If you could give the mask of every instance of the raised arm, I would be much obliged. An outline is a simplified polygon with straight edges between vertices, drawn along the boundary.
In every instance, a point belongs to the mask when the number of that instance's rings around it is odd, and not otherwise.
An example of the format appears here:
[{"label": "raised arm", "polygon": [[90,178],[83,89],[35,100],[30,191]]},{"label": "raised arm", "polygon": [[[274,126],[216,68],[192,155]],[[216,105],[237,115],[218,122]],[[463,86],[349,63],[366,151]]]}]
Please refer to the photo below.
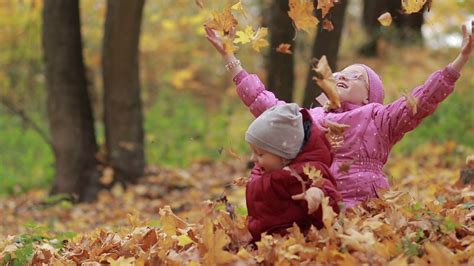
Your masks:
[{"label": "raised arm", "polygon": [[[266,110],[271,107],[278,104],[282,104],[285,102],[278,100],[273,93],[267,90],[257,75],[253,74],[248,74],[242,67],[240,62],[232,52],[226,51],[223,39],[216,35],[215,31],[205,26],[206,37],[209,41],[223,57],[225,64],[225,68],[229,71],[236,86],[237,93],[241,99],[255,117],[257,117]],[[229,34],[229,38],[232,39],[235,34],[235,28]]]},{"label": "raised arm", "polygon": [[[423,85],[417,87],[410,93],[417,102],[415,111],[415,106],[407,97],[403,97],[388,105],[375,107],[373,118],[382,134],[387,137],[390,143],[393,144],[400,140],[405,134],[418,126],[424,118],[432,114],[440,103],[454,90],[455,83],[460,76],[460,72],[465,64],[469,59],[472,52],[474,27],[469,35],[465,25],[462,26],[463,36],[463,41],[460,52],[456,59],[443,69],[434,73],[427,79]],[[474,21],[471,21],[471,25],[474,25]]]}]

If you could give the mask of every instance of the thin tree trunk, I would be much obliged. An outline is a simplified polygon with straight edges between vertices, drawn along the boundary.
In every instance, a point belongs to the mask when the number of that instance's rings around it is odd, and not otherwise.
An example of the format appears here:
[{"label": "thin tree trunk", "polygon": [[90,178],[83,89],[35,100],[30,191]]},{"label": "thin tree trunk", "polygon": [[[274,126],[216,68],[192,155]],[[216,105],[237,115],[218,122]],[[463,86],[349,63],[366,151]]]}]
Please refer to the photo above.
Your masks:
[{"label": "thin tree trunk", "polygon": [[51,192],[55,194],[62,193],[77,195],[80,201],[89,201],[94,199],[99,188],[98,179],[97,163],[95,156],[97,149],[93,122],[94,122],[88,93],[82,54],[82,43],[80,29],[79,0],[45,0],[43,14],[43,28],[42,37],[46,71],[47,97],[49,125],[52,138],[55,160],[55,179]]},{"label": "thin tree trunk", "polygon": [[[322,20],[318,25],[318,30],[312,51],[312,57],[319,59],[324,55],[326,55],[329,64],[332,70],[337,70],[337,59],[339,50],[342,31],[343,29],[345,12],[347,5],[347,0],[340,1],[332,8],[327,16],[332,22],[335,28],[331,31],[324,30]],[[311,71],[311,65],[308,74],[305,89],[305,93],[303,105],[305,107],[315,106],[314,100],[321,92],[321,90],[312,79],[315,72]]]},{"label": "thin tree trunk", "polygon": [[108,154],[108,160],[115,172],[115,180],[124,183],[136,182],[138,178],[142,176],[145,167],[143,122],[142,103],[140,97],[140,92],[138,58],[138,50],[142,12],[145,0],[108,0],[103,47],[103,71],[104,93],[104,112],[106,143]]},{"label": "thin tree trunk", "polygon": [[294,59],[293,54],[285,54],[277,52],[276,49],[281,43],[288,43],[293,49],[294,42],[293,38],[295,33],[292,21],[288,15],[289,7],[288,0],[274,0],[271,7],[270,16],[270,23],[269,27],[270,33],[270,42],[271,48],[268,63],[268,87],[275,93],[278,98],[287,102],[292,102],[293,87],[294,79]]}]

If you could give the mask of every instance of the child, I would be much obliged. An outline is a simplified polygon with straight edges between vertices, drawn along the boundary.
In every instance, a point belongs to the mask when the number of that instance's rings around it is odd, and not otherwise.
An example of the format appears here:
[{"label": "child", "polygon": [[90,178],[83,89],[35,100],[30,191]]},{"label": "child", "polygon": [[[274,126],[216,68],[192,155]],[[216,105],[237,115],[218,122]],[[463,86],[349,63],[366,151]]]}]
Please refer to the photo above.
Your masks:
[{"label": "child", "polygon": [[[316,122],[324,124],[327,120],[351,126],[345,132],[342,147],[334,150],[334,158],[330,170],[336,181],[346,207],[350,208],[363,200],[377,196],[377,190],[389,188],[388,181],[382,169],[394,144],[398,142],[405,134],[418,126],[424,118],[433,113],[438,105],[442,101],[453,91],[455,82],[460,77],[459,73],[471,55],[473,43],[474,21],[471,21],[471,34],[467,33],[466,25],[462,25],[463,39],[461,51],[454,61],[444,68],[432,74],[423,85],[417,87],[410,94],[418,100],[415,112],[411,103],[404,97],[388,105],[383,105],[384,94],[382,81],[376,73],[368,66],[361,64],[350,65],[342,71],[334,74],[337,90],[340,96],[342,107],[336,110],[327,111],[320,107],[313,108],[308,111]],[[241,67],[239,62],[233,54],[227,54],[223,48],[220,38],[211,30],[206,28],[207,38],[223,56],[227,63],[226,68],[230,71],[237,86],[237,93],[253,114],[257,117],[268,108],[283,103],[271,92],[266,90],[263,84],[256,75],[250,75]]]},{"label": "child", "polygon": [[[246,190],[246,200],[248,212],[248,227],[254,242],[259,240],[263,232],[284,234],[295,222],[304,233],[312,224],[320,229],[323,225],[322,220],[322,210],[319,206],[324,195],[329,197],[329,203],[335,212],[339,212],[338,203],[342,198],[336,188],[335,181],[329,171],[331,157],[329,143],[313,121],[308,111],[303,109],[301,111],[297,104],[283,104],[269,108],[253,121],[247,130],[245,138],[252,150],[252,161],[256,164],[252,170]],[[312,181],[303,173],[303,167],[308,165],[321,172],[323,179],[321,187],[310,186]],[[304,193],[301,181],[290,172],[287,167],[299,175],[301,179],[309,189]],[[303,198],[309,201],[298,201]]]}]

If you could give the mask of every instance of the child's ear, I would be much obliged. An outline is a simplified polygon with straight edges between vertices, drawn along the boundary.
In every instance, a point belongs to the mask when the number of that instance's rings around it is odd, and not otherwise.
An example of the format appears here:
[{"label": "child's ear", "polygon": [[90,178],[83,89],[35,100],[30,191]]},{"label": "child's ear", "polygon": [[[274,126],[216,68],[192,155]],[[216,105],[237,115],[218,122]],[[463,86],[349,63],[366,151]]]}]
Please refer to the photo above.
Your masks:
[{"label": "child's ear", "polygon": [[364,104],[368,104],[369,102],[368,98],[367,100],[366,98],[363,102]]}]

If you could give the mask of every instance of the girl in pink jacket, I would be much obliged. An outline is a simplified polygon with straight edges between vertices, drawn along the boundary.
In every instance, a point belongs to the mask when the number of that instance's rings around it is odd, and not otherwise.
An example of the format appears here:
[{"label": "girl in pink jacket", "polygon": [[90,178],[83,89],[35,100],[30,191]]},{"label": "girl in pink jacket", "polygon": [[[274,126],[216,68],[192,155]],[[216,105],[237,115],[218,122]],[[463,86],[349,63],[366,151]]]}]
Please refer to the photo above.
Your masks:
[{"label": "girl in pink jacket", "polygon": [[[453,62],[444,68],[430,75],[425,83],[415,88],[410,94],[418,100],[416,113],[404,97],[399,99],[387,105],[383,104],[384,94],[382,81],[376,73],[368,66],[361,64],[350,65],[340,72],[334,73],[337,89],[342,105],[340,109],[327,111],[320,107],[310,109],[310,113],[314,120],[324,125],[327,120],[351,126],[345,131],[343,146],[333,150],[334,158],[330,169],[337,183],[337,187],[343,198],[345,206],[349,208],[369,198],[377,197],[377,189],[389,189],[389,183],[383,171],[383,167],[394,144],[398,142],[405,134],[419,125],[423,119],[433,113],[438,105],[442,101],[453,91],[455,83],[461,70],[470,57],[474,40],[474,21],[471,21],[471,33],[469,34],[465,25],[462,26],[463,40],[460,53]],[[233,54],[228,54],[223,48],[221,39],[211,30],[206,28],[207,38],[223,56],[226,62],[226,68],[230,71],[237,86],[237,92],[243,102],[247,105],[254,116],[258,116],[267,109],[283,102],[277,99],[274,94],[266,89],[258,77],[243,70],[239,62]]]}]

